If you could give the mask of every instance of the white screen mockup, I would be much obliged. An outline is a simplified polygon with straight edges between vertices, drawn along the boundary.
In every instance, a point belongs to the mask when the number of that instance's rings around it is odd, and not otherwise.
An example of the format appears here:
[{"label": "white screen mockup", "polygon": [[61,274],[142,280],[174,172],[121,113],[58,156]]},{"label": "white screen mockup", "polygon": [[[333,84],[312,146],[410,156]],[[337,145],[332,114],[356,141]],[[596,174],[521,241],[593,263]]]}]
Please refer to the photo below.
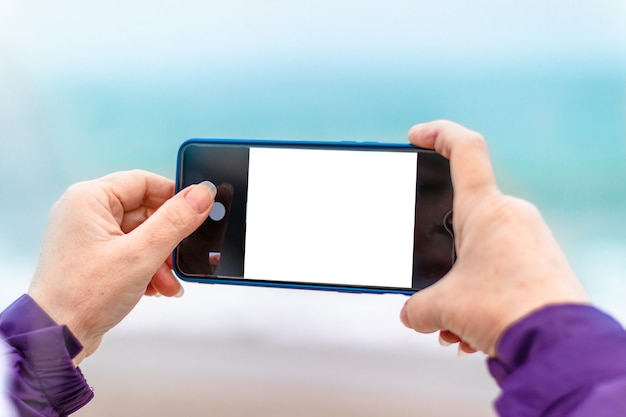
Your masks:
[{"label": "white screen mockup", "polygon": [[244,272],[244,278],[265,280],[365,286],[378,286],[411,288],[412,279],[417,163],[417,153],[403,152],[250,148],[249,164]]}]

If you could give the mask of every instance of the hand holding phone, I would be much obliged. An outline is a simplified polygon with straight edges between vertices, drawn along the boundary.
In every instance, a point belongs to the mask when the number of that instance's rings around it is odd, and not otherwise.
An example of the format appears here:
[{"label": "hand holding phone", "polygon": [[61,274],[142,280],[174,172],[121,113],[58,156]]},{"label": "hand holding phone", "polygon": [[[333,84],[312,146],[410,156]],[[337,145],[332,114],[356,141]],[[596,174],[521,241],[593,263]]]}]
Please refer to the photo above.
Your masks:
[{"label": "hand holding phone", "polygon": [[[481,135],[453,122],[438,121],[414,126],[409,133],[410,140],[417,145],[439,149],[451,162],[455,191],[456,228],[459,233],[459,260],[453,271],[447,275],[445,280],[423,292],[415,294],[407,301],[400,315],[404,324],[420,332],[429,333],[440,330],[442,338],[449,343],[461,342],[460,349],[467,352],[480,350],[493,357],[496,353],[496,343],[507,328],[530,313],[550,304],[589,303],[588,297],[539,211],[529,202],[503,194],[497,187],[486,143]],[[559,333],[558,324],[551,324]]]},{"label": "hand holding phone", "polygon": [[174,254],[174,271],[185,281],[368,292],[391,292],[410,293],[434,283],[449,270],[455,258],[452,228],[452,190],[447,160],[435,153],[408,145],[392,144],[323,143],[250,140],[194,139],[181,145],[178,158],[177,189],[208,179],[218,187],[214,211],[199,229],[179,245]]}]

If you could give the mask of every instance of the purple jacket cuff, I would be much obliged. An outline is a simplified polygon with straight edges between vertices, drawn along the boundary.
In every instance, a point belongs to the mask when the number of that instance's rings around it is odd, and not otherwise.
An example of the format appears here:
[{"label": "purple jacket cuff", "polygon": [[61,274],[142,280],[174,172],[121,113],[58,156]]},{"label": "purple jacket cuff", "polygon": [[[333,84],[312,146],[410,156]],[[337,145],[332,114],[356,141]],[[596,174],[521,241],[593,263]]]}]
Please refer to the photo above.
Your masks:
[{"label": "purple jacket cuff", "polygon": [[500,415],[531,416],[564,416],[579,406],[598,385],[626,375],[626,334],[620,324],[611,317],[591,306],[568,304],[549,306],[535,312],[515,324],[504,333],[496,348],[497,356],[488,360],[489,371],[503,390],[495,405]]},{"label": "purple jacket cuff", "polygon": [[10,395],[20,415],[67,415],[79,409],[93,398],[93,393],[79,369],[73,365],[72,359],[82,350],[82,346],[67,327],[55,323],[36,303],[29,295],[23,295],[0,314],[0,332],[11,349],[9,359],[14,373],[10,376]]}]

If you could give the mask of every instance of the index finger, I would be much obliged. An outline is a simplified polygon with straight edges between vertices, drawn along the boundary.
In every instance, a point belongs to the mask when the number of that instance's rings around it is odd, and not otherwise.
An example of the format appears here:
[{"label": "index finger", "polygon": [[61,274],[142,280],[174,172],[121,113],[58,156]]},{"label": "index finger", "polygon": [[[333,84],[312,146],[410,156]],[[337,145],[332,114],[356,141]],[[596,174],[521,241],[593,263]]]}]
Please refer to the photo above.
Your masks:
[{"label": "index finger", "polygon": [[416,125],[411,128],[408,135],[411,143],[417,146],[435,150],[440,154],[450,160],[450,168],[455,198],[460,199],[496,190],[496,182],[488,152],[486,142],[481,135],[453,122],[442,120]]},{"label": "index finger", "polygon": [[103,177],[99,180],[104,186],[104,191],[115,198],[123,208],[124,213],[143,207],[155,209],[159,207],[166,201],[174,195],[174,182],[171,180],[156,174],[150,172],[139,170],[132,170],[113,173]]}]

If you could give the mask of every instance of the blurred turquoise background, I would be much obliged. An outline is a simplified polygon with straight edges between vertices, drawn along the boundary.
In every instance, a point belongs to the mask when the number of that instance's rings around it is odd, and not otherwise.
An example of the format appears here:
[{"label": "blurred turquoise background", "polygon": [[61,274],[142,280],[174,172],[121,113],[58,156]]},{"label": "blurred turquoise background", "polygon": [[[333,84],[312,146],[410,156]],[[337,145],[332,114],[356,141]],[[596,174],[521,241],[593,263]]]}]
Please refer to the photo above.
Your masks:
[{"label": "blurred turquoise background", "polygon": [[[576,2],[554,1],[505,2],[448,0],[440,2],[411,1],[269,2],[236,1],[224,2],[73,1],[59,2],[1,0],[0,15],[0,247],[6,271],[27,271],[32,269],[50,205],[70,183],[122,169],[143,168],[173,177],[176,149],[185,138],[206,136],[333,140],[404,141],[407,129],[415,123],[438,118],[453,119],[483,133],[488,139],[502,190],[531,200],[541,208],[582,279],[598,302],[619,311],[621,295],[625,294],[626,228],[622,219],[626,206],[626,7],[623,1]],[[18,278],[12,273],[2,277],[4,283]]]},{"label": "blurred turquoise background", "polygon": [[[286,1],[97,0],[83,1],[0,0],[0,309],[26,290],[34,268],[50,206],[70,184],[124,169],[141,168],[174,178],[177,146],[188,137],[227,137],[404,142],[410,125],[438,118],[453,119],[485,134],[502,190],[537,204],[596,303],[626,323],[626,155],[626,3],[622,0],[579,2],[560,0],[499,1],[489,0]],[[268,372],[288,387],[298,380],[333,389],[336,380],[343,384],[338,391],[367,387],[363,398],[377,399],[366,390],[393,396],[407,387],[407,416],[433,398],[435,403],[426,415],[471,415],[471,400],[486,408],[495,391],[483,368],[442,361],[436,342],[403,329],[396,318],[405,297],[360,295],[195,285],[189,285],[182,300],[146,299],[105,342],[97,360],[85,362],[106,404],[108,386],[125,407],[149,403],[162,410],[193,400],[169,401],[170,393],[141,400],[143,382],[121,384],[134,376],[176,378],[176,368],[161,368],[171,351],[159,346],[167,340],[177,353],[193,362],[180,374],[183,381],[200,372],[200,385],[220,380],[215,370],[203,371],[214,362],[184,350],[191,339],[196,349],[228,357],[224,364],[243,362],[246,368],[224,368],[225,379],[237,373],[245,385],[252,375],[264,384]],[[281,362],[283,349],[300,356],[307,351],[324,358],[295,372],[291,362]],[[336,352],[340,347],[348,358],[359,358],[364,351],[381,352],[375,361],[346,359]],[[354,363],[351,382],[338,376],[346,363]],[[247,348],[268,353],[263,359],[236,353]],[[165,355],[144,366],[140,359],[148,353]],[[422,379],[419,370],[430,365],[437,368]],[[153,381],[152,391],[173,384]],[[365,362],[381,363],[370,374]],[[404,365],[424,358],[416,370]],[[348,407],[347,415],[369,415]],[[129,346],[138,346],[135,355],[127,356]],[[390,358],[409,358],[389,366]],[[475,415],[487,415],[490,409],[480,408]],[[325,414],[339,415],[340,405]],[[107,408],[101,415],[120,415]],[[307,415],[285,409],[285,415]],[[118,377],[127,368],[127,379]]]}]

